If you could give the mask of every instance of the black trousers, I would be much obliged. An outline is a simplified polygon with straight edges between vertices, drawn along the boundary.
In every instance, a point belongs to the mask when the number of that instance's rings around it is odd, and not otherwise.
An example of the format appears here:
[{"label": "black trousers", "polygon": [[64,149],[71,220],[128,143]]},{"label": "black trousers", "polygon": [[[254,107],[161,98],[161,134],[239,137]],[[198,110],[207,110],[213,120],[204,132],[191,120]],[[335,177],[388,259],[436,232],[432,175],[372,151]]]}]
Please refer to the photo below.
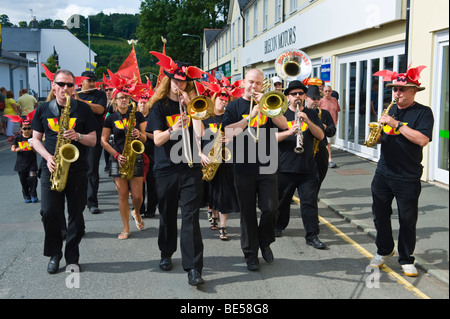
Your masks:
[{"label": "black trousers", "polygon": [[416,241],[416,226],[418,218],[418,201],[421,191],[421,184],[420,179],[414,182],[408,181],[393,180],[379,173],[375,173],[371,186],[373,202],[372,206],[374,223],[377,231],[376,239],[377,253],[381,255],[386,255],[392,252],[394,248],[394,241],[392,233],[391,218],[393,211],[391,205],[395,196],[397,202],[399,223],[398,248],[399,258],[398,260],[400,264],[413,264],[415,259],[412,255],[415,249]]},{"label": "black trousers", "polygon": [[[156,186],[155,179],[153,175],[153,163],[150,163],[150,166],[147,173],[144,185],[143,186],[143,200],[141,208],[141,214],[143,213],[150,214],[155,213],[158,202],[157,191]],[[147,198],[147,204],[146,209],[144,203],[146,198]]]},{"label": "black trousers", "polygon": [[329,154],[325,144],[320,143],[318,152],[316,153],[315,160],[317,165],[319,177],[319,182],[317,191],[319,191],[321,187],[321,185],[326,176],[328,169],[328,162]]},{"label": "black trousers", "polygon": [[306,234],[305,238],[309,239],[319,234],[317,197],[317,189],[319,180],[317,173],[305,174],[279,173],[278,172],[278,179],[279,205],[279,214],[277,222],[276,229],[283,230],[287,227],[290,217],[290,211],[291,201],[296,189],[297,189],[300,201],[300,210],[303,223]]},{"label": "black trousers", "polygon": [[19,177],[22,188],[22,192],[24,200],[25,199],[30,199],[30,196],[37,198],[37,189],[38,181],[37,177],[36,172],[32,172],[26,171],[28,172],[18,172]]},{"label": "black trousers", "polygon": [[[259,247],[266,247],[275,241],[275,226],[278,213],[278,199],[277,178],[276,174],[244,175],[235,175],[235,184],[240,206],[241,217],[240,221],[241,231],[241,248],[247,263],[253,261],[257,261]],[[261,213],[259,224],[258,221],[256,207],[257,203]]]},{"label": "black trousers", "polygon": [[99,180],[99,164],[103,148],[99,142],[93,147],[89,147],[87,148],[89,168],[87,173],[88,179],[87,200],[87,204],[89,208],[94,207],[98,207],[98,199],[97,194],[98,196]]},{"label": "black trousers", "polygon": [[203,245],[199,221],[199,213],[203,191],[202,172],[200,168],[192,168],[177,172],[167,176],[156,178],[158,201],[158,205],[160,216],[160,222],[158,240],[158,245],[161,252],[161,257],[171,257],[177,248],[177,218],[178,204],[179,202],[181,213],[181,223],[180,242],[183,270],[188,271],[194,268],[201,273],[203,266]]},{"label": "black trousers", "polygon": [[65,214],[64,212],[66,199],[67,201],[68,213],[67,234],[64,256],[67,264],[78,263],[79,259],[79,244],[82,238],[84,230],[84,222],[83,211],[86,205],[87,173],[83,171],[69,173],[66,187],[63,192],[51,191],[50,173],[46,167],[42,169],[41,180],[41,210],[42,220],[45,232],[44,247],[44,255],[49,257],[57,255],[62,253],[63,240],[62,231],[62,226],[65,222]]}]

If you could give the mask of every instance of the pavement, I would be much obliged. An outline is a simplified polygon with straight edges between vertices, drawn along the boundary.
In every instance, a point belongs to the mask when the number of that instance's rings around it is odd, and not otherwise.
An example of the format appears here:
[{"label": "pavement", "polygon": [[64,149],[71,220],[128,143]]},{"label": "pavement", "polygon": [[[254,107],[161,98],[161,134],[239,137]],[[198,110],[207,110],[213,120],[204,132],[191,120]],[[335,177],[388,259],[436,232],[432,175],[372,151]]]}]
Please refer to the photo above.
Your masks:
[{"label": "pavement", "polygon": [[[338,167],[329,169],[319,194],[320,202],[320,207],[327,207],[347,221],[355,225],[374,240],[376,233],[373,222],[371,209],[372,201],[370,186],[376,167],[376,163],[342,150],[332,148],[332,158]],[[444,283],[449,285],[449,191],[448,186],[422,182],[422,190],[419,201],[419,217],[417,225],[417,242],[415,251],[416,267],[420,269]],[[394,212],[392,219],[392,223],[394,231],[394,240],[398,235],[398,218],[395,201],[393,202]],[[9,149],[9,145],[5,136],[0,134],[0,150]],[[372,254],[377,253],[373,250]]]},{"label": "pavement", "polygon": [[[374,239],[376,235],[372,215],[371,182],[376,169],[376,163],[347,152],[332,148],[332,159],[337,164],[337,168],[329,168],[319,194],[320,202],[348,221],[354,224]],[[422,189],[419,201],[419,216],[417,226],[417,241],[414,255],[416,267],[435,277],[448,285],[449,280],[449,186],[422,182]],[[395,200],[393,206],[392,226],[394,231],[394,241],[398,236],[398,218]],[[372,254],[377,253],[373,250]]]}]

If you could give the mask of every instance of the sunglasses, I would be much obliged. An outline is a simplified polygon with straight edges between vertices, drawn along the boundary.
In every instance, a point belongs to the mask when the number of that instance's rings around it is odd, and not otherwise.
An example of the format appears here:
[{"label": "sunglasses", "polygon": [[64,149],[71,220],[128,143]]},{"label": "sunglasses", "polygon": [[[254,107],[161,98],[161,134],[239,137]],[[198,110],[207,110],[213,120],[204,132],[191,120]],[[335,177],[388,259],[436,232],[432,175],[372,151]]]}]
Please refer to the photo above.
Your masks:
[{"label": "sunglasses", "polygon": [[289,93],[289,95],[294,96],[298,96],[296,95],[301,96],[305,94],[306,93],[302,92],[292,92],[294,93]]},{"label": "sunglasses", "polygon": [[68,88],[70,88],[74,86],[74,83],[58,82],[53,82],[56,84],[60,87],[62,87],[62,88],[67,85]]},{"label": "sunglasses", "polygon": [[22,130],[31,130],[31,127],[23,127]]},{"label": "sunglasses", "polygon": [[402,93],[407,91],[407,88],[399,87],[401,88],[397,87],[393,87],[392,90],[393,92],[397,92],[398,91],[402,92]]}]

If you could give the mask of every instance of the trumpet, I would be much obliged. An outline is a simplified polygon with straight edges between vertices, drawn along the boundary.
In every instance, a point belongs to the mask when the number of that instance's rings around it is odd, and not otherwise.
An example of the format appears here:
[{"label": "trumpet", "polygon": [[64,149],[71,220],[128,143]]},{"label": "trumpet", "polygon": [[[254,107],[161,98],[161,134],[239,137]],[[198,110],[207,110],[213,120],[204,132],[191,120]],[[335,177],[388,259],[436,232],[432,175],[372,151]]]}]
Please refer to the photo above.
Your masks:
[{"label": "trumpet", "polygon": [[191,169],[193,166],[193,160],[192,151],[190,143],[190,135],[188,127],[187,128],[188,123],[186,123],[186,127],[183,117],[183,113],[186,111],[181,101],[181,93],[182,92],[178,91],[179,107],[180,115],[182,123],[182,129],[181,127],[182,132],[183,148],[183,152],[189,166]]},{"label": "trumpet", "polygon": [[298,154],[300,154],[304,152],[303,143],[303,134],[302,129],[303,123],[303,119],[298,116],[299,108],[299,101],[296,101],[296,105],[295,122],[298,126],[298,128],[296,134],[296,141],[297,143],[295,149],[294,147],[294,152]]}]

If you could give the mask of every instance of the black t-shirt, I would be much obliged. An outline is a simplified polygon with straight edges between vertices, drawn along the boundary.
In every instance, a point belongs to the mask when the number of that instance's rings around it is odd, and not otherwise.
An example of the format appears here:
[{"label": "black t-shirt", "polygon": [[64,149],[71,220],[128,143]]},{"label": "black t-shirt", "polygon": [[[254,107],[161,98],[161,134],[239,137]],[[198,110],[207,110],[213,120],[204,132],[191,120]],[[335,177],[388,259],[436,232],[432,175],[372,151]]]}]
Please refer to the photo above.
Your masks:
[{"label": "black t-shirt", "polygon": [[30,138],[26,138],[22,135],[17,135],[14,139],[13,145],[18,148],[22,149],[22,151],[17,152],[17,157],[15,166],[13,171],[22,172],[37,171],[38,169],[37,162],[37,158],[36,154],[30,146],[30,140],[32,139],[32,135]]},{"label": "black t-shirt", "polygon": [[[271,119],[261,113],[259,118],[260,132],[259,140],[256,144],[253,139],[248,133],[247,128],[233,139],[233,143],[232,160],[234,164],[234,169],[236,174],[245,175],[255,175],[260,174],[275,173],[278,160],[278,145],[275,134],[277,130]],[[249,115],[250,101],[240,98],[231,102],[227,105],[222,124],[222,127],[227,130],[226,126],[240,121]],[[254,133],[256,136],[257,116],[250,123]]]},{"label": "black t-shirt", "polygon": [[103,113],[102,114],[98,114],[94,113],[94,115],[97,121],[98,125],[96,130],[97,132],[97,142],[101,141],[100,140],[104,119],[104,114],[106,110],[107,102],[107,97],[105,92],[100,90],[95,90],[88,92],[84,93],[80,93],[79,96],[82,100],[88,101],[88,103],[92,103],[101,105],[105,108]]},{"label": "black t-shirt", "polygon": [[[423,169],[421,163],[423,155],[422,153],[423,147],[411,142],[404,136],[394,128],[384,125],[382,133],[381,155],[377,167],[377,172],[382,174],[390,178],[399,180],[409,180],[411,181],[420,179]],[[429,107],[417,103],[405,109],[398,109],[396,103],[389,112],[389,115],[411,128],[420,132],[429,138],[431,142],[434,122],[432,111]]]},{"label": "black t-shirt", "polygon": [[[48,152],[54,155],[59,129],[59,123],[61,111],[64,107],[57,104],[58,114],[54,114],[50,106],[50,102],[55,104],[56,100],[39,105],[37,108],[31,124],[32,129],[45,134],[45,138],[44,145]],[[70,118],[69,128],[73,128],[77,132],[81,134],[88,134],[96,130],[97,124],[94,114],[89,105],[83,102],[71,99]],[[80,153],[78,160],[71,164],[70,173],[87,170],[88,166],[86,153],[87,147],[89,147],[72,140],[72,144],[77,147]],[[46,160],[42,157],[41,168],[47,169]]]},{"label": "black t-shirt", "polygon": [[[125,145],[125,141],[127,132],[129,125],[128,121],[131,109],[127,109],[129,110],[124,114],[122,114],[118,111],[110,115],[105,119],[104,123],[104,127],[111,129],[111,133],[114,137],[113,142],[114,142],[112,146],[117,152],[122,153]],[[135,111],[135,119],[134,127],[139,129],[140,124],[144,122],[144,118],[141,112]]]},{"label": "black t-shirt", "polygon": [[[320,109],[321,114],[320,117],[320,122],[326,126],[324,130],[325,136],[325,138],[320,141],[319,144],[319,150],[322,149],[326,148],[327,144],[328,146],[328,141],[326,137],[331,137],[335,135],[336,133],[336,128],[333,120],[331,115],[328,110]],[[316,113],[319,114],[319,109],[316,109]],[[323,125],[320,125],[321,128],[323,128]]]},{"label": "black t-shirt", "polygon": [[[297,135],[295,134],[290,136],[278,143],[279,147],[279,156],[278,171],[285,173],[308,174],[314,173],[317,169],[313,154],[313,147],[314,137],[307,124],[304,121],[302,126],[303,138],[303,144],[304,152],[300,154],[294,152],[294,149],[297,145]],[[310,109],[304,108],[303,111],[313,123],[319,127],[323,127],[315,111]],[[289,109],[288,108],[284,115],[286,117],[289,127],[295,124],[295,112]]]},{"label": "black t-shirt", "polygon": [[[168,141],[159,147],[155,145],[154,150],[154,157],[155,163],[153,167],[155,177],[162,177],[184,169],[189,169],[186,159],[183,152],[182,132],[181,130],[174,133]],[[151,110],[147,124],[146,132],[153,133],[156,131],[164,131],[175,124],[180,116],[179,102],[166,98],[155,103]],[[194,163],[194,167],[199,168],[201,165],[198,160],[194,157],[197,153],[192,142],[194,138],[192,120],[189,120],[188,126],[189,128],[190,142]]]}]

